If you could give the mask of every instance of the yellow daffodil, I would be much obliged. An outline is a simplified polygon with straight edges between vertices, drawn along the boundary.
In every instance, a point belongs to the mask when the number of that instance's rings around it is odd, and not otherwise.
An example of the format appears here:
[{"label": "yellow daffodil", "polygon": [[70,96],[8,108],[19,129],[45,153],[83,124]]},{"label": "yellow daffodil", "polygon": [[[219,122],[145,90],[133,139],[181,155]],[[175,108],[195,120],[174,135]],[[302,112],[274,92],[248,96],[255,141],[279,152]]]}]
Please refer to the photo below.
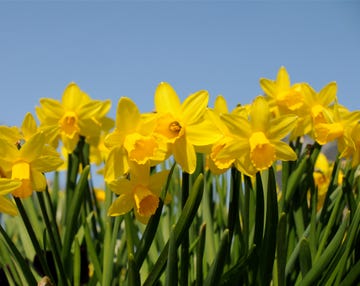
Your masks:
[{"label": "yellow daffodil", "polygon": [[54,146],[57,146],[58,140],[61,139],[68,153],[72,153],[78,143],[80,136],[87,137],[85,138],[98,137],[100,134],[102,121],[111,106],[111,102],[109,100],[103,101],[97,100],[93,100],[74,83],[68,85],[63,94],[61,102],[53,99],[42,98],[40,101],[40,107],[36,107],[36,112],[41,124],[39,128],[53,128],[55,136],[51,140]]},{"label": "yellow daffodil", "polygon": [[22,183],[20,187],[13,191],[13,196],[24,198],[30,196],[33,190],[40,191],[44,191],[46,187],[46,180],[43,173],[53,171],[63,163],[58,153],[50,146],[45,144],[45,136],[41,133],[37,133],[31,137],[22,145],[18,145],[12,144],[6,140],[0,138],[0,152],[2,155],[0,159],[0,165],[7,177],[14,179],[21,180]]},{"label": "yellow daffodil", "polygon": [[[333,166],[333,164],[330,164],[327,158],[324,153],[319,153],[319,154],[315,163],[313,175],[314,181],[315,184],[318,189],[318,193],[317,210],[319,210],[323,205],[329,185],[331,178]],[[343,175],[341,171],[340,170],[339,176],[337,182],[339,185],[342,183]]]},{"label": "yellow daffodil", "polygon": [[338,150],[341,152],[340,157],[343,158],[352,159],[352,167],[357,167],[360,163],[360,122],[358,122],[351,128],[352,129],[347,131],[344,137],[344,145],[343,145],[341,150]]},{"label": "yellow daffodil", "polygon": [[135,103],[130,99],[126,97],[121,97],[118,103],[115,126],[115,130],[106,136],[104,143],[106,147],[110,148],[111,150],[108,156],[105,167],[105,180],[110,181],[122,176],[129,171],[129,161],[135,162],[138,164],[143,164],[157,162],[164,160],[166,156],[166,149],[163,142],[154,136],[153,132],[155,125],[155,117],[151,116],[142,116]]},{"label": "yellow daffodil", "polygon": [[159,202],[159,198],[162,188],[165,185],[169,171],[163,171],[150,175],[150,163],[141,165],[135,164],[131,164],[130,175],[130,179],[122,178],[109,183],[109,187],[115,194],[119,195],[109,208],[108,215],[113,216],[117,216],[122,215],[134,209],[136,218],[142,223],[146,224],[151,216],[153,215],[158,207]]},{"label": "yellow daffodil", "polygon": [[314,124],[314,137],[317,142],[322,145],[326,144],[338,138],[339,147],[340,151],[345,144],[343,136],[345,135],[347,129],[351,129],[360,119],[360,111],[351,112],[347,109],[337,103],[335,103],[332,109],[327,110],[324,117],[326,122],[321,122]]},{"label": "yellow daffodil", "polygon": [[268,103],[264,97],[259,96],[252,102],[249,119],[239,116],[231,114],[227,114],[223,115],[223,119],[230,131],[235,136],[220,151],[217,156],[219,159],[236,158],[235,166],[243,173],[252,176],[257,172],[268,168],[277,160],[287,161],[290,160],[296,160],[297,156],[287,143],[281,141],[292,129],[296,123],[296,116],[286,115],[272,120],[270,110]]},{"label": "yellow daffodil", "polygon": [[10,179],[0,178],[0,212],[12,215],[13,216],[17,215],[17,209],[13,202],[4,196],[6,195],[17,189],[21,186],[21,181],[19,180],[14,180]]},{"label": "yellow daffodil", "polygon": [[155,94],[155,110],[157,114],[157,125],[154,131],[165,139],[171,154],[173,154],[175,160],[181,167],[184,171],[191,174],[195,171],[196,165],[196,150],[201,152],[200,148],[211,145],[220,139],[221,135],[217,130],[214,124],[204,116],[206,112],[209,97],[207,91],[199,91],[187,97],[182,104],[174,89],[167,83],[163,82],[158,85]]},{"label": "yellow daffodil", "polygon": [[280,114],[284,114],[293,113],[298,110],[302,108],[304,104],[303,83],[298,83],[291,85],[289,75],[283,66],[279,69],[276,80],[272,80],[263,78],[260,79],[260,85],[264,92],[269,98],[270,105],[275,106],[279,108]]}]

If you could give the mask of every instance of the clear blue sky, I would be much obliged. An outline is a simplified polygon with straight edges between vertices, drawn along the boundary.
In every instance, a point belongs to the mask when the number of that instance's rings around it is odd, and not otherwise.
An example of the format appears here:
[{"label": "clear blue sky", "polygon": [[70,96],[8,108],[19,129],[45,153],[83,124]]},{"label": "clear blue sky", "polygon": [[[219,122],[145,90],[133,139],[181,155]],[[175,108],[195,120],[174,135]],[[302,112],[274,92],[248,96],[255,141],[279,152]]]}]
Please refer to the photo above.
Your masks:
[{"label": "clear blue sky", "polygon": [[69,82],[74,81],[94,99],[112,99],[113,105],[110,115],[114,116],[118,99],[122,96],[127,96],[134,100],[142,112],[153,110],[153,93],[159,82],[166,81],[173,85],[181,99],[198,90],[205,89],[210,92],[210,106],[218,94],[223,94],[232,109],[237,103],[248,103],[261,92],[259,81],[260,77],[275,78],[279,67],[284,64],[290,74],[292,82],[306,81],[318,90],[331,81],[338,81],[338,101],[352,110],[360,109],[360,1],[348,2],[341,1],[293,2],[266,1],[258,2],[180,2],[72,2],[25,2],[0,2],[0,124],[20,125],[24,115],[29,111],[35,114],[34,109],[41,97],[60,99],[64,89]]}]

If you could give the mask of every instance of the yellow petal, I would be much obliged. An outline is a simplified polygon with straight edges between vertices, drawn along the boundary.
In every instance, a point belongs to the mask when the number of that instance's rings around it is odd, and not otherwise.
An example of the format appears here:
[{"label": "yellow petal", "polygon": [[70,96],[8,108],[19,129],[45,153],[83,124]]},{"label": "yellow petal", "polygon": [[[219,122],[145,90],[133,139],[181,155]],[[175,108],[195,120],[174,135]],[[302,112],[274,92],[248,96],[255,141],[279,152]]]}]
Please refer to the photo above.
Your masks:
[{"label": "yellow petal", "polygon": [[135,132],[140,122],[140,117],[141,119],[140,113],[137,106],[136,105],[130,98],[125,97],[121,97],[118,103],[117,110],[116,118],[116,122],[115,124],[118,131],[123,133],[126,134],[131,132]]},{"label": "yellow petal", "polygon": [[187,126],[193,124],[198,123],[198,121],[202,119],[204,115],[208,104],[208,100],[209,96],[207,91],[199,91],[187,97],[181,106],[181,116],[183,121]]},{"label": "yellow petal", "polygon": [[44,135],[40,132],[34,135],[24,144],[23,145],[20,150],[20,155],[22,159],[30,163],[31,162],[36,158],[40,156],[43,150],[45,143],[45,139]]},{"label": "yellow petal", "polygon": [[181,167],[183,171],[188,173],[191,174],[195,171],[196,165],[196,155],[195,150],[192,144],[191,144],[183,137],[179,139],[172,145],[173,154],[175,159],[175,160]]},{"label": "yellow petal", "polygon": [[155,104],[155,109],[157,113],[171,113],[173,116],[178,117],[180,110],[181,104],[179,99],[175,91],[171,85],[165,82],[161,82],[158,86],[155,92],[154,100]]},{"label": "yellow petal", "polygon": [[148,186],[152,193],[159,197],[161,193],[162,189],[166,184],[168,178],[169,172],[168,170],[165,170],[154,174],[150,176],[150,181]]},{"label": "yellow petal", "polygon": [[121,177],[126,173],[129,171],[129,164],[128,162],[126,150],[122,147],[116,147],[111,150],[109,154],[105,165],[104,176],[106,182],[111,182],[109,181],[115,180]]},{"label": "yellow petal", "polygon": [[198,124],[186,127],[186,135],[188,142],[196,146],[203,146],[210,145],[218,141],[222,136],[220,132],[212,122],[207,120],[203,120]]},{"label": "yellow petal", "polygon": [[229,130],[229,132],[235,136],[243,138],[248,138],[251,134],[251,126],[247,119],[241,116],[233,114],[225,114],[221,116],[221,118]]},{"label": "yellow petal", "polygon": [[25,179],[30,180],[30,165],[28,162],[21,161],[14,163],[14,164],[12,168],[12,179],[21,179],[19,180]]},{"label": "yellow petal", "polygon": [[77,110],[83,105],[89,102],[90,98],[87,94],[80,90],[79,86],[76,84],[72,82],[65,89],[62,98],[62,103],[66,110],[73,110],[73,111]]},{"label": "yellow petal", "polygon": [[218,114],[224,113],[229,113],[226,100],[225,99],[222,95],[220,95],[215,99],[214,106],[214,111]]},{"label": "yellow petal", "polygon": [[33,190],[32,186],[31,181],[30,179],[22,179],[21,181],[22,183],[19,188],[15,189],[12,193],[13,196],[21,198],[26,198],[30,196],[31,196]]},{"label": "yellow petal", "polygon": [[294,116],[290,115],[288,116],[282,116],[275,119],[271,121],[271,124],[269,132],[268,132],[270,139],[275,140],[280,140],[286,136],[295,128],[297,120],[297,116]]},{"label": "yellow petal", "polygon": [[4,197],[0,196],[0,212],[5,213],[6,213],[12,216],[16,216],[18,213],[17,209],[14,203],[8,199]]},{"label": "yellow petal", "polygon": [[108,215],[111,216],[119,216],[127,213],[132,209],[134,205],[134,201],[132,195],[126,194],[122,194],[112,203],[108,210]]},{"label": "yellow petal", "polygon": [[32,114],[28,112],[25,116],[22,125],[21,130],[26,140],[28,139],[37,132],[37,124]]},{"label": "yellow petal", "polygon": [[4,178],[0,178],[0,196],[2,196],[6,194],[11,192],[21,186],[21,181],[19,180],[8,179]]},{"label": "yellow petal", "polygon": [[285,161],[293,161],[297,159],[297,156],[293,149],[287,144],[286,143],[281,141],[276,141],[278,142],[272,142],[272,143],[275,148],[276,152],[276,156],[278,160]]},{"label": "yellow petal", "polygon": [[281,66],[279,70],[277,76],[276,82],[277,90],[278,91],[290,88],[290,80],[289,75],[286,70],[284,66]]},{"label": "yellow petal", "polygon": [[64,108],[63,107],[59,101],[53,99],[43,98],[40,101],[41,107],[37,107],[36,110],[37,116],[38,114],[39,119],[42,124],[47,124],[51,123],[54,124],[62,117],[65,112]]},{"label": "yellow petal", "polygon": [[261,78],[260,81],[260,85],[265,94],[266,95],[270,97],[274,97],[275,95],[275,90],[276,84],[275,86],[275,81],[269,79],[263,78]]},{"label": "yellow petal", "polygon": [[327,107],[328,106],[335,101],[336,97],[337,90],[337,86],[336,82],[331,82],[324,87],[321,90],[317,95],[317,98],[319,103],[321,102],[323,106]]},{"label": "yellow petal", "polygon": [[257,131],[265,132],[269,130],[270,125],[269,125],[271,117],[270,111],[268,103],[264,97],[260,96],[256,97],[252,104],[250,114],[250,121],[252,128],[253,132],[259,132]]},{"label": "yellow petal", "polygon": [[36,191],[45,191],[46,187],[47,184],[45,175],[39,171],[33,170],[31,172],[31,177],[32,189]]},{"label": "yellow petal", "polygon": [[124,178],[119,178],[121,179],[114,180],[108,183],[110,190],[116,194],[121,195],[127,194],[128,195],[132,194],[132,185],[130,181]]}]

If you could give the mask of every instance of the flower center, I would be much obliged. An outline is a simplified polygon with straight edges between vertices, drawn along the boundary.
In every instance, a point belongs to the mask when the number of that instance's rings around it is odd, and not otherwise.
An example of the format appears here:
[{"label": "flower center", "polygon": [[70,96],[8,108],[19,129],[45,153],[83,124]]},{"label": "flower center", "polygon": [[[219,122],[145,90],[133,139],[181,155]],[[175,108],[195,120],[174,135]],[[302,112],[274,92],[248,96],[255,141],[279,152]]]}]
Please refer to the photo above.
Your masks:
[{"label": "flower center", "polygon": [[177,138],[181,137],[184,133],[184,129],[181,125],[179,121],[175,120],[175,119],[172,115],[168,114],[167,114],[160,117],[157,122],[157,126],[154,131],[166,137],[170,142],[174,142]]},{"label": "flower center", "polygon": [[69,136],[72,136],[79,132],[79,128],[77,124],[77,116],[75,112],[69,111],[67,112],[66,112],[60,122],[61,128],[64,133]]},{"label": "flower center", "polygon": [[142,216],[148,217],[154,214],[158,206],[159,202],[159,198],[152,193],[149,189],[141,185],[139,185],[135,187],[134,192],[134,197],[135,203],[138,213]]},{"label": "flower center", "polygon": [[299,87],[295,86],[286,91],[280,92],[277,98],[278,104],[292,111],[296,110],[302,107],[303,105],[303,95],[301,91],[301,87]]},{"label": "flower center", "polygon": [[254,132],[249,139],[250,149],[250,157],[251,161],[256,169],[260,170],[264,170],[270,167],[276,159],[275,148],[267,138],[263,132]]},{"label": "flower center", "polygon": [[155,139],[155,138],[148,136],[143,136],[137,133],[133,133],[135,134],[127,135],[124,144],[125,149],[128,151],[129,159],[135,161],[139,164],[143,164],[145,163],[153,157],[154,157],[156,150],[158,147],[158,145]]},{"label": "flower center", "polygon": [[322,123],[326,123],[327,122],[324,115],[324,107],[318,104],[318,105],[313,106],[311,109],[311,113],[313,120],[314,124]]}]

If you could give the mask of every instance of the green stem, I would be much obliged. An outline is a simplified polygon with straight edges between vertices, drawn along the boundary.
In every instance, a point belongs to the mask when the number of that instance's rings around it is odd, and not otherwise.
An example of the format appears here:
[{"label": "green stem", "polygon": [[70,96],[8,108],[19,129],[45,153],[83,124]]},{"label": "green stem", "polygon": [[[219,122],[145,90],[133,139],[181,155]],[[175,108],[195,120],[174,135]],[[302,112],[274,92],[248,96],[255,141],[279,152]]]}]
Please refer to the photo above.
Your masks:
[{"label": "green stem", "polygon": [[3,228],[1,224],[0,225],[0,232],[4,238],[9,247],[13,253],[17,262],[19,265],[28,283],[28,285],[36,285],[37,283],[32,272],[27,263],[21,254],[18,250],[16,246]]},{"label": "green stem", "polygon": [[39,192],[37,192],[38,202],[39,200],[40,207],[45,224],[48,232],[51,244],[52,251],[54,255],[55,262],[58,267],[60,278],[62,285],[67,285],[67,276],[63,267],[63,265],[60,254],[60,246],[54,235],[53,228],[52,226],[57,224],[51,224],[48,215],[46,211],[46,207],[43,195],[43,193]]},{"label": "green stem", "polygon": [[44,251],[42,249],[33,229],[30,221],[27,215],[23,205],[20,198],[15,197],[15,201],[23,221],[27,231],[29,235],[35,250],[39,258],[40,263],[44,273],[50,277],[53,282],[55,280],[54,279],[50,270],[47,263],[46,258],[44,255]]},{"label": "green stem", "polygon": [[[188,281],[189,259],[189,234],[188,229],[186,229],[181,245],[181,250],[180,271],[181,275],[180,276],[180,285],[188,286]],[[184,207],[186,203],[189,196],[190,182],[190,177],[189,173],[183,171],[182,176],[182,187],[181,206],[183,210],[185,208]]]}]

